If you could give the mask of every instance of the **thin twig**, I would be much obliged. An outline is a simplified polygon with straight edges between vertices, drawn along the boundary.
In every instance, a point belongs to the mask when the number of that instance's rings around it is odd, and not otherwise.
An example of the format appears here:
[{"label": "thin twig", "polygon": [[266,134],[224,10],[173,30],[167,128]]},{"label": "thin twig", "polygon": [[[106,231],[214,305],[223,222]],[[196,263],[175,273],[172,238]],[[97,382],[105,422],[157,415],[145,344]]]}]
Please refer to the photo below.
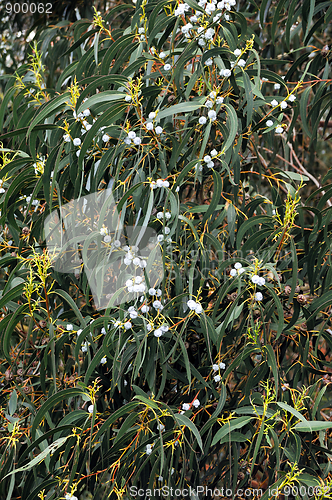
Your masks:
[{"label": "thin twig", "polygon": [[[318,180],[311,174],[309,173],[301,163],[295,152],[291,143],[287,141],[287,144],[290,149],[291,154],[295,159],[300,168],[300,171],[312,180],[319,190],[322,186]],[[330,208],[332,204],[329,199],[325,201]],[[325,195],[325,190],[321,190],[322,194]],[[293,165],[294,168],[298,169]]]}]

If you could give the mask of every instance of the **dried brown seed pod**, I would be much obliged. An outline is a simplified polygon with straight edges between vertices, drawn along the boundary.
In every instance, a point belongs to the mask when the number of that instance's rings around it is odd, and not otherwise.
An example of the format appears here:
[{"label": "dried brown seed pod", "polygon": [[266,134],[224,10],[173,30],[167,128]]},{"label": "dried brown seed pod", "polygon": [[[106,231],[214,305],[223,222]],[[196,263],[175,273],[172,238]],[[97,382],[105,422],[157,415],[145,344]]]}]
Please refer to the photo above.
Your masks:
[{"label": "dried brown seed pod", "polygon": [[41,328],[45,328],[47,326],[47,322],[45,320],[41,320],[40,319],[39,324]]},{"label": "dried brown seed pod", "polygon": [[286,285],[284,291],[286,295],[290,295],[291,291],[291,287],[288,285]]},{"label": "dried brown seed pod", "polygon": [[237,296],[237,292],[234,292],[228,295],[227,296],[229,301],[234,302],[236,300]]},{"label": "dried brown seed pod", "polygon": [[238,476],[238,480],[240,480],[240,481],[244,479],[245,475],[243,472],[239,472],[237,478]]},{"label": "dried brown seed pod", "polygon": [[22,230],[22,232],[24,235],[28,235],[30,233],[30,229],[28,227],[24,227]]},{"label": "dried brown seed pod", "polygon": [[175,95],[170,95],[168,98],[168,103],[172,103],[176,98]]},{"label": "dried brown seed pod", "polygon": [[307,302],[307,297],[305,295],[301,294],[296,297],[297,301],[301,304],[306,304]]}]

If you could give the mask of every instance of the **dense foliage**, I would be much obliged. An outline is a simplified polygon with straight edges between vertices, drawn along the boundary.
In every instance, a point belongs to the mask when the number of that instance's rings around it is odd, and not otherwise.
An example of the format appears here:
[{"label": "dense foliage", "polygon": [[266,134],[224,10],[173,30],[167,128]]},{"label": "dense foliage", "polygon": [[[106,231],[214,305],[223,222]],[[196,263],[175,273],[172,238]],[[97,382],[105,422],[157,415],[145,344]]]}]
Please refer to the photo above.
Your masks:
[{"label": "dense foliage", "polygon": [[[313,487],[332,487],[330,397],[332,365],[331,170],[320,158],[330,147],[331,111],[331,2],[315,0],[212,1],[139,1],[134,5],[120,4],[103,16],[96,12],[93,20],[62,21],[39,30],[30,48],[29,60],[1,76],[4,90],[0,111],[1,140],[0,355],[0,497],[7,500],[131,498],[130,488],[161,488],[208,488],[252,489],[252,498],[272,498],[271,489],[301,488],[301,498],[329,498],[329,494]],[[156,235],[158,245],[144,258],[136,256],[147,232]],[[95,282],[90,270],[96,254],[122,268],[101,266]],[[64,222],[57,234],[67,238],[64,246],[50,236],[50,222]],[[152,253],[160,266],[159,281],[148,281]],[[118,300],[123,289],[132,296]],[[116,285],[116,294],[109,293],[110,282]],[[129,227],[137,238],[133,246]],[[108,303],[97,303],[102,295]]]}]

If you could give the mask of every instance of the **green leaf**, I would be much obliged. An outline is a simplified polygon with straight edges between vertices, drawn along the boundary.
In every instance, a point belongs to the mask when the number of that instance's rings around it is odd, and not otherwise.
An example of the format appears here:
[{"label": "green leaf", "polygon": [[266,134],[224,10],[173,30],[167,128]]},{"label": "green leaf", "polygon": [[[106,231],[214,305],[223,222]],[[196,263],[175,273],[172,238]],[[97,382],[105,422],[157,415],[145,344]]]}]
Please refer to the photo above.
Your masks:
[{"label": "green leaf", "polygon": [[243,79],[244,86],[247,103],[247,120],[246,125],[248,128],[252,121],[252,117],[254,104],[253,93],[253,88],[252,84],[248,75],[245,71],[242,71]]},{"label": "green leaf", "polygon": [[8,474],[6,475],[4,479],[9,476],[18,472],[23,472],[27,471],[41,463],[48,455],[51,455],[59,448],[68,440],[70,436],[66,436],[66,437],[59,438],[56,440],[32,460],[26,465],[14,470]]},{"label": "green leaf", "polygon": [[277,405],[281,408],[295,416],[299,419],[304,423],[307,423],[307,421],[303,415],[294,408],[289,405],[286,403],[281,402],[277,402]]},{"label": "green leaf", "polygon": [[271,345],[266,345],[265,348],[267,352],[267,358],[273,374],[275,385],[276,390],[276,394],[278,394],[278,390],[279,378],[278,369],[275,355],[274,351]]},{"label": "green leaf", "polygon": [[238,120],[237,115],[235,110],[232,106],[228,104],[224,104],[225,107],[228,112],[227,120],[228,130],[228,136],[226,141],[223,145],[222,151],[225,153],[229,148],[233,146],[235,138],[238,132]]},{"label": "green leaf", "polygon": [[206,99],[201,99],[201,102],[197,103],[198,102],[188,102],[184,103],[176,104],[157,113],[156,122],[160,120],[169,116],[173,116],[177,114],[184,113],[188,113],[196,110],[200,108],[204,105],[203,102]]},{"label": "green leaf", "polygon": [[234,430],[239,429],[243,427],[249,423],[250,421],[254,419],[254,417],[247,417],[243,416],[245,417],[238,417],[234,419],[229,421],[228,423],[223,425],[217,432],[214,437],[212,441],[212,446],[213,446],[218,443],[221,439],[228,435]]},{"label": "green leaf", "polygon": [[86,322],[78,308],[74,301],[66,291],[59,289],[58,289],[51,292],[60,296],[70,305],[72,309],[75,313],[77,317],[80,322],[82,328],[86,327]]},{"label": "green leaf", "polygon": [[57,406],[57,404],[64,400],[75,397],[79,396],[81,397],[86,394],[82,389],[78,388],[69,388],[71,389],[66,389],[59,392],[52,396],[44,403],[38,411],[34,418],[31,430],[31,435],[33,439],[35,439],[36,430],[44,418],[46,418],[47,413],[53,408]]},{"label": "green leaf", "polygon": [[16,299],[21,296],[24,290],[24,285],[25,284],[21,283],[16,286],[12,288],[0,298],[0,309],[5,308],[8,303],[8,302],[13,300]]},{"label": "green leaf", "polygon": [[15,412],[17,408],[17,393],[15,389],[14,389],[9,400],[8,406],[9,414],[12,416]]},{"label": "green leaf", "polygon": [[313,432],[324,431],[328,429],[332,428],[332,422],[309,421],[308,421],[304,422],[303,422],[296,424],[293,428],[293,430],[295,430],[299,432]]},{"label": "green leaf", "polygon": [[137,408],[138,403],[134,402],[131,402],[126,404],[122,407],[117,410],[109,417],[107,419],[102,425],[98,431],[93,441],[98,441],[103,434],[110,428],[112,424],[125,415],[136,408]]},{"label": "green leaf", "polygon": [[157,403],[151,400],[146,397],[144,397],[140,395],[135,395],[133,399],[137,399],[143,403],[149,408],[154,409],[159,409]]},{"label": "green leaf", "polygon": [[218,204],[220,200],[220,196],[222,189],[222,180],[220,174],[214,170],[213,171],[213,178],[214,182],[213,189],[213,196],[207,211],[202,220],[202,224],[203,224],[208,220],[215,210],[217,210]]},{"label": "green leaf", "polygon": [[67,104],[70,99],[70,94],[67,92],[57,97],[43,105],[35,117],[32,121],[29,127],[27,132],[27,136],[29,136],[36,125],[40,124],[42,122],[49,116],[55,112],[55,110],[58,110],[62,108],[64,104],[68,105]]},{"label": "green leaf", "polygon": [[188,427],[192,432],[194,435],[197,441],[200,448],[204,453],[202,440],[198,430],[196,426],[189,418],[184,415],[178,414],[174,414],[176,420],[179,425]]},{"label": "green leaf", "polygon": [[125,98],[126,94],[122,92],[114,91],[108,90],[110,91],[106,91],[98,93],[97,94],[90,97],[84,102],[82,102],[76,112],[78,114],[84,110],[93,106],[96,104],[104,103],[106,102],[110,102],[123,99]]}]

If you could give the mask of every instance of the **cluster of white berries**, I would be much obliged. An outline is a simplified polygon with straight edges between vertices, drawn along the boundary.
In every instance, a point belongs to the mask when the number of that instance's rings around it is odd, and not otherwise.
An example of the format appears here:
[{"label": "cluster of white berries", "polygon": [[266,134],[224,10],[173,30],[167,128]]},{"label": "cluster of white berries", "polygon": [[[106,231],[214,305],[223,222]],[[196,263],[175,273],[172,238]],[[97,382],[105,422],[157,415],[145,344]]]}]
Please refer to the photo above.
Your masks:
[{"label": "cluster of white berries", "polygon": [[92,125],[93,124],[91,124],[85,120],[83,122],[83,129],[82,127],[81,132],[83,135],[91,129]]},{"label": "cluster of white berries", "polygon": [[154,189],[164,187],[168,188],[170,184],[169,185],[169,181],[160,179],[157,179],[157,181],[152,181],[150,184],[151,188]]},{"label": "cluster of white berries", "polygon": [[[82,120],[82,126],[81,133],[82,135],[86,133],[87,131],[91,129],[92,125],[86,119],[87,117],[91,115],[91,113],[89,109],[85,109],[85,110],[81,112],[77,115],[75,111],[73,111],[73,115],[76,121],[81,120]],[[72,139],[73,141],[74,146],[79,147],[81,144],[81,139],[77,137],[78,138],[71,139],[71,138],[69,134],[64,134],[63,138],[64,142],[70,142]],[[77,151],[75,155],[79,156],[79,151]],[[84,102],[88,99],[84,99],[83,102]],[[96,121],[94,118],[93,122]]]},{"label": "cluster of white berries", "polygon": [[132,264],[137,267],[139,267],[143,269],[147,266],[146,260],[143,259],[135,255],[138,251],[139,250],[137,246],[133,246],[129,247],[130,246],[126,245],[122,249],[126,252],[123,263],[127,266],[128,266]]},{"label": "cluster of white berries", "polygon": [[[89,109],[85,109],[77,115],[75,110],[74,112],[73,110],[73,116],[76,121],[81,120],[85,120],[83,119],[87,117],[91,114]],[[87,99],[86,97],[83,101],[83,103],[87,101]]]},{"label": "cluster of white berries", "polygon": [[[150,131],[154,130],[156,134],[160,135],[161,134],[163,133],[163,129],[162,127],[158,125],[154,128],[154,125],[153,120],[156,118],[157,114],[156,112],[150,112],[148,116],[148,120],[150,121],[146,121],[145,125],[146,129]],[[164,67],[165,70],[169,70],[171,69],[171,65],[170,64],[166,64]]]},{"label": "cluster of white berries", "polygon": [[156,216],[158,218],[156,219],[162,220],[164,217],[165,214],[165,219],[169,220],[171,217],[171,213],[167,211],[165,213],[163,212],[158,212]]},{"label": "cluster of white berries", "polygon": [[264,286],[265,284],[265,278],[263,277],[261,277],[257,275],[253,275],[251,278],[251,281],[255,284],[259,285],[260,286]]},{"label": "cluster of white berries", "polygon": [[[209,92],[209,98],[216,101],[216,104],[222,104],[224,100],[224,98],[220,96],[217,96],[217,90],[216,90]],[[204,104],[207,105],[207,102]]]},{"label": "cluster of white berries", "polygon": [[[240,275],[245,272],[245,269],[243,268],[241,263],[237,262],[234,266],[234,269],[231,269],[230,274],[230,276],[234,277]],[[265,278],[254,274],[251,278],[252,283],[259,286],[264,286],[265,284]],[[255,299],[256,301],[260,301],[264,298],[261,292],[256,292],[255,295]]]},{"label": "cluster of white berries", "polygon": [[[165,226],[164,228],[163,226],[163,234],[159,234],[157,237],[157,241],[160,243],[162,243],[165,239],[165,235],[166,235],[170,234],[170,230],[171,231],[169,227]],[[160,220],[162,223],[165,215],[165,219],[169,220],[171,217],[171,213],[167,211],[165,213],[163,212],[158,212],[156,216],[158,220]],[[169,237],[165,240],[169,243],[171,243],[173,238]]]},{"label": "cluster of white berries", "polygon": [[153,301],[152,305],[154,309],[162,311],[164,306],[162,304],[160,300],[157,300]]},{"label": "cluster of white berries", "polygon": [[139,29],[138,27],[138,34],[140,34],[140,38],[141,40],[145,40],[145,31],[144,27],[140,27]]},{"label": "cluster of white berries", "polygon": [[143,279],[141,276],[137,276],[130,279],[129,278],[126,282],[127,291],[130,293],[144,293],[146,289],[146,285],[143,283]]},{"label": "cluster of white berries", "polygon": [[[81,142],[81,139],[77,138],[74,138],[73,140],[73,144],[76,146],[80,146]],[[71,140],[71,138],[69,134],[64,134],[63,139],[66,142],[70,142]]]},{"label": "cluster of white berries", "polygon": [[91,343],[86,341],[85,340],[84,344],[82,344],[81,348],[82,352],[87,352],[88,348],[89,345],[90,347]]},{"label": "cluster of white berries", "polygon": [[203,159],[206,164],[208,168],[212,168],[214,167],[214,163],[212,160],[212,158],[217,158],[218,154],[217,150],[216,149],[212,149],[209,155],[205,155]]},{"label": "cluster of white berries", "polygon": [[[284,100],[279,103],[278,102],[276,99],[273,99],[271,102],[271,106],[275,107],[279,105],[281,109],[286,109],[288,105],[286,101]],[[291,94],[288,98],[288,99],[290,102],[294,102],[296,100],[296,96],[293,95],[295,94]]]},{"label": "cluster of white berries", "polygon": [[[236,6],[236,0],[222,0],[218,2],[215,0],[211,0],[211,2],[206,2],[206,0],[198,0],[198,4],[201,8],[205,10],[205,12],[209,17],[216,9],[221,10],[231,11],[232,7]],[[196,11],[194,16],[190,17],[191,22],[197,22],[202,14],[200,11]],[[213,22],[218,22],[221,17],[223,13],[217,13],[213,18]],[[225,20],[229,20],[229,16],[225,12],[224,16]]]},{"label": "cluster of white berries", "polygon": [[203,308],[202,308],[201,304],[191,299],[187,301],[187,305],[189,309],[195,311],[195,313],[200,314],[203,312]]},{"label": "cluster of white berries", "polygon": [[219,74],[223,77],[228,78],[231,76],[231,70],[229,69],[221,69]]},{"label": "cluster of white berries", "polygon": [[204,27],[200,27],[197,29],[197,33],[199,34],[203,34],[199,37],[198,42],[198,44],[202,47],[204,47],[205,46],[207,42],[211,42],[213,39],[215,35],[215,30],[214,28],[210,28],[206,29]]},{"label": "cluster of white berries", "polygon": [[128,309],[129,314],[131,319],[136,319],[138,316],[138,312],[136,311],[134,306],[130,306]]},{"label": "cluster of white berries", "polygon": [[142,141],[141,141],[140,137],[136,136],[136,133],[133,131],[129,131],[126,138],[124,140],[125,144],[129,145],[133,144],[137,146],[141,144]]},{"label": "cluster of white berries", "polygon": [[65,500],[78,500],[78,498],[74,495],[72,495],[68,493],[65,495]]},{"label": "cluster of white berries", "polygon": [[169,330],[169,326],[165,324],[161,325],[161,326],[154,330],[154,336],[158,338],[160,337]]},{"label": "cluster of white berries", "polygon": [[245,67],[246,63],[247,62],[243,59],[239,59],[237,62],[237,65],[240,67]]},{"label": "cluster of white berries", "polygon": [[148,292],[150,296],[155,296],[159,297],[163,294],[162,293],[161,289],[156,289],[152,287],[151,287]]},{"label": "cluster of white berries", "polygon": [[215,111],[211,109],[210,109],[208,113],[208,115],[209,119],[213,122],[214,120],[215,122],[217,118],[217,114],[216,111]]},{"label": "cluster of white berries", "polygon": [[[265,284],[265,278],[261,277],[257,275],[253,275],[251,278],[251,281],[255,284],[259,285],[260,286],[264,286]],[[255,295],[255,299],[256,301],[260,301],[263,300],[263,294],[260,292],[256,292]]]},{"label": "cluster of white berries", "polygon": [[[279,105],[282,110],[286,109],[288,105],[285,99],[279,103],[276,99],[273,99],[270,103],[272,107],[276,107]],[[282,134],[284,130],[284,128],[280,125],[278,125],[275,129],[275,133],[278,134]],[[296,100],[296,96],[294,94],[290,94],[288,98],[288,101],[293,102]],[[268,119],[270,120],[267,120],[266,125],[271,128],[274,124],[273,120]],[[280,89],[280,84],[276,83],[278,84],[274,84],[274,89],[276,90]]]},{"label": "cluster of white berries", "polygon": [[178,5],[177,9],[175,9],[174,14],[174,15],[178,17],[184,15],[189,9],[190,8],[188,4],[187,3],[183,3]]},{"label": "cluster of white berries", "polygon": [[147,444],[146,447],[146,454],[149,455],[152,453],[153,444]]},{"label": "cluster of white berries", "polygon": [[[226,367],[225,363],[221,362],[218,364],[213,364],[212,367],[213,371],[216,372],[220,370],[218,369],[224,370]],[[214,381],[218,383],[221,380],[221,376],[219,374],[214,376]]]},{"label": "cluster of white berries", "polygon": [[[280,134],[282,134],[284,129],[283,128],[283,127],[279,125],[275,129],[275,133]],[[275,122],[274,121],[269,119],[269,120],[266,121],[267,128],[268,126],[269,128],[273,126]]]},{"label": "cluster of white berries", "polygon": [[[191,404],[187,403],[183,403],[182,406],[182,410],[184,410],[180,413],[184,413],[184,411],[186,411],[190,410],[191,406]],[[200,405],[200,401],[197,399],[196,399],[192,402],[192,406],[195,408],[198,408]]]},{"label": "cluster of white berries", "polygon": [[234,277],[241,274],[245,271],[241,263],[237,262],[238,263],[235,263],[234,267],[235,268],[230,271],[230,276]]},{"label": "cluster of white berries", "polygon": [[186,38],[190,38],[190,31],[193,27],[193,26],[189,21],[186,25],[181,28],[181,32],[185,35]]}]

